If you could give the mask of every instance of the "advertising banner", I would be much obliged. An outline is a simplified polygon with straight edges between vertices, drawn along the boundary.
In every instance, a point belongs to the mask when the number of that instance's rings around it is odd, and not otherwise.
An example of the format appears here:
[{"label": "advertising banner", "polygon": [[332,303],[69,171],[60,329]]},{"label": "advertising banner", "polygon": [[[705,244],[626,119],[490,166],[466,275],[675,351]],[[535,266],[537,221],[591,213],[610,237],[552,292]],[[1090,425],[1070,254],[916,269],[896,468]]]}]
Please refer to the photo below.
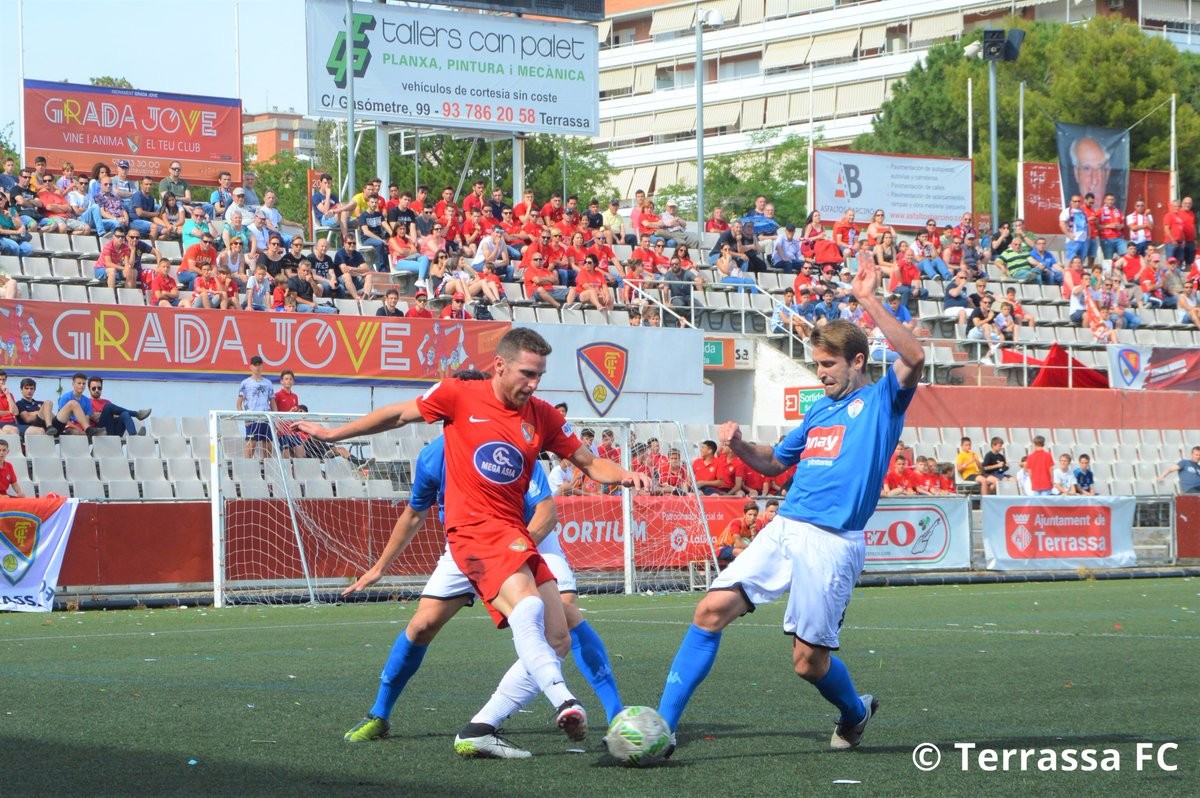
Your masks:
[{"label": "advertising banner", "polygon": [[983,533],[986,567],[990,570],[1067,570],[1125,567],[1137,564],[1132,541],[1132,526],[1136,502],[1133,496],[1078,496],[999,497],[990,495],[982,500]]},{"label": "advertising banner", "polygon": [[356,118],[426,127],[445,127],[508,132],[595,135],[599,134],[598,41],[594,26],[405,6],[354,3],[351,42],[347,48],[346,4],[338,0],[313,0],[305,4],[308,57],[308,113],[323,117],[345,117],[349,101],[348,84],[352,77]]},{"label": "advertising banner", "polygon": [[1135,390],[1169,390],[1200,391],[1200,349],[1122,345],[1109,345],[1107,349],[1111,387]]},{"label": "advertising banner", "polygon": [[301,370],[312,384],[429,384],[466,367],[491,368],[495,345],[511,325],[501,322],[418,319],[384,319],[380,317],[180,309],[159,307],[74,305],[65,303],[0,301],[0,360],[6,367],[48,376],[70,376],[84,366],[91,375],[132,379],[213,381],[224,376],[246,374],[250,357],[261,355],[268,370]]},{"label": "advertising banner", "polygon": [[867,546],[865,570],[872,571],[969,569],[970,565],[970,529],[968,500],[964,498],[946,498],[924,497],[922,499],[882,499],[864,531]]},{"label": "advertising banner", "polygon": [[784,420],[801,420],[812,405],[826,394],[823,387],[812,387],[808,388],[793,386],[785,386],[783,390],[784,398]]},{"label": "advertising banner", "polygon": [[1095,207],[1099,208],[1106,193],[1114,194],[1116,208],[1127,208],[1129,161],[1129,130],[1077,125],[1056,122],[1055,126],[1062,194],[1060,207],[1065,207],[1066,202],[1074,193],[1085,197],[1089,192],[1095,197]]},{"label": "advertising banner", "polygon": [[973,165],[970,159],[926,157],[891,154],[862,153],[840,150],[815,149],[813,162],[814,204],[828,224],[840,218],[847,209],[853,209],[859,224],[865,224],[877,208],[884,210],[887,223],[901,227],[922,227],[929,218],[936,220],[939,226],[958,223],[963,213],[973,209]]},{"label": "advertising banner", "polygon": [[168,167],[175,160],[182,166],[182,176],[190,182],[215,183],[219,171],[230,171],[234,182],[241,182],[242,154],[241,100],[233,99],[29,80],[24,81],[25,135],[24,163],[31,164],[35,156],[46,156],[51,172],[59,174],[62,161],[72,161],[78,174],[90,173],[95,162],[107,163],[114,173],[117,160],[129,160],[131,175],[152,177],[156,182],[169,174]]},{"label": "advertising banner", "polygon": [[0,511],[0,580],[0,610],[31,612],[51,612],[57,588],[59,575],[77,506],[77,500],[56,496],[48,496],[43,498],[7,499]]},{"label": "advertising banner", "polygon": [[[1024,207],[1023,212],[1027,230],[1039,234],[1060,234],[1059,215],[1063,208],[1059,168],[1057,164],[1028,162],[1023,164]],[[1146,202],[1146,206],[1153,220],[1152,241],[1160,241],[1164,238],[1162,220],[1167,211],[1170,197],[1170,171],[1131,169],[1128,178],[1127,204],[1123,206],[1127,214],[1132,210],[1133,202],[1140,198]]]}]

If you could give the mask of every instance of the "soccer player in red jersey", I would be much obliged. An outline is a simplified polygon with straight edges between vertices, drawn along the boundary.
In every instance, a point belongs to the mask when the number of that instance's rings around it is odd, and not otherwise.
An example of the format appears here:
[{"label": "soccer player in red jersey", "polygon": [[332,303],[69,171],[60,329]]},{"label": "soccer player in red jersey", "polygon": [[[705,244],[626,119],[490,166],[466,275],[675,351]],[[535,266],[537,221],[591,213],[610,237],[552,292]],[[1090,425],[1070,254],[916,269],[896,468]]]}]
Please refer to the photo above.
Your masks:
[{"label": "soccer player in red jersey", "polygon": [[586,712],[564,683],[560,660],[570,645],[557,585],[528,532],[523,516],[524,498],[538,454],[547,450],[574,463],[591,479],[604,484],[619,484],[648,491],[653,482],[648,476],[628,471],[611,461],[595,457],[553,407],[533,395],[545,371],[551,347],[539,333],[527,328],[512,328],[496,346],[493,379],[483,382],[441,381],[417,399],[386,406],[332,430],[308,421],[296,425],[301,431],[328,443],[402,427],[409,423],[443,421],[447,470],[445,526],[450,553],[488,608],[499,628],[511,626],[518,657],[529,677],[557,708],[556,724],[573,740],[583,739],[587,728]]}]

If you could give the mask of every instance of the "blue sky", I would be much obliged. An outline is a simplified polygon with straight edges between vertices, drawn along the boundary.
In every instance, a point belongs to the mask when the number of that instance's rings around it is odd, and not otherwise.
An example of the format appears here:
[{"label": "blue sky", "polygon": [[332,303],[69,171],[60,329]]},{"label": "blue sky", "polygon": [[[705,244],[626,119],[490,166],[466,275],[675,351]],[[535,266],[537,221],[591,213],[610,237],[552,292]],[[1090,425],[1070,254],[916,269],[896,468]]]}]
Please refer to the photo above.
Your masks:
[{"label": "blue sky", "polygon": [[[173,0],[0,0],[7,44],[0,52],[0,128],[14,141],[18,132],[20,60],[16,27],[19,2],[23,12],[24,78],[87,84],[89,77],[104,75],[126,78],[138,89],[236,98],[240,63],[240,93],[245,111],[285,110],[307,111],[304,47],[304,5],[302,0],[207,0],[200,4]],[[188,55],[185,63],[158,54],[175,49]],[[240,48],[235,46],[235,4],[237,8]],[[195,57],[205,51],[209,56],[201,61]]]}]

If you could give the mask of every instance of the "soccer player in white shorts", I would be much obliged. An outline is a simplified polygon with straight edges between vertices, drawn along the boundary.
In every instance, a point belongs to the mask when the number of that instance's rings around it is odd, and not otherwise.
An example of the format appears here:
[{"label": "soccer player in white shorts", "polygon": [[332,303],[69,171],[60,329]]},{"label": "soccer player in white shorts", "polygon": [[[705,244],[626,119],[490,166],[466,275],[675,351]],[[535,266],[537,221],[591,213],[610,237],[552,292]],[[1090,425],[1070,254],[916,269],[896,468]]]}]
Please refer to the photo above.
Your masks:
[{"label": "soccer player in white shorts", "polygon": [[876,293],[880,281],[878,265],[861,265],[852,283],[853,294],[892,344],[899,357],[878,383],[870,384],[865,373],[870,344],[861,328],[841,319],[814,330],[810,341],[825,395],[806,412],[802,425],[773,448],[745,442],[735,421],[721,425],[718,436],[750,467],[770,477],[796,465],[794,481],[776,515],[713,584],[699,605],[669,672],[658,710],[675,732],[687,702],[713,666],[723,629],[742,615],[789,592],[783,628],[792,638],[794,670],[840,711],[831,740],[832,749],[855,748],[879,704],[871,694],[859,696],[845,664],[831,652],[838,650],[840,626],[865,559],[864,529],[877,504],[888,463],[903,428],[905,412],[914,395],[924,366],[924,351],[918,340],[885,308]]}]

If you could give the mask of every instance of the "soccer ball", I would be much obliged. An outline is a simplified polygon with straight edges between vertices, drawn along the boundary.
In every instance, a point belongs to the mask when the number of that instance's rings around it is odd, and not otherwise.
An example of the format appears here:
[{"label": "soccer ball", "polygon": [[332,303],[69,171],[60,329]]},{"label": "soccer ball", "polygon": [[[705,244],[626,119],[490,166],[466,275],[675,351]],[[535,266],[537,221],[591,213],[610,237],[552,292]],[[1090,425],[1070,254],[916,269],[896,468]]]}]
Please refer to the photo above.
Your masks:
[{"label": "soccer ball", "polygon": [[671,731],[667,723],[654,708],[643,706],[631,706],[626,708],[613,719],[604,738],[604,742],[609,754],[622,763],[640,767],[652,764],[663,759],[665,754],[671,747]]}]

